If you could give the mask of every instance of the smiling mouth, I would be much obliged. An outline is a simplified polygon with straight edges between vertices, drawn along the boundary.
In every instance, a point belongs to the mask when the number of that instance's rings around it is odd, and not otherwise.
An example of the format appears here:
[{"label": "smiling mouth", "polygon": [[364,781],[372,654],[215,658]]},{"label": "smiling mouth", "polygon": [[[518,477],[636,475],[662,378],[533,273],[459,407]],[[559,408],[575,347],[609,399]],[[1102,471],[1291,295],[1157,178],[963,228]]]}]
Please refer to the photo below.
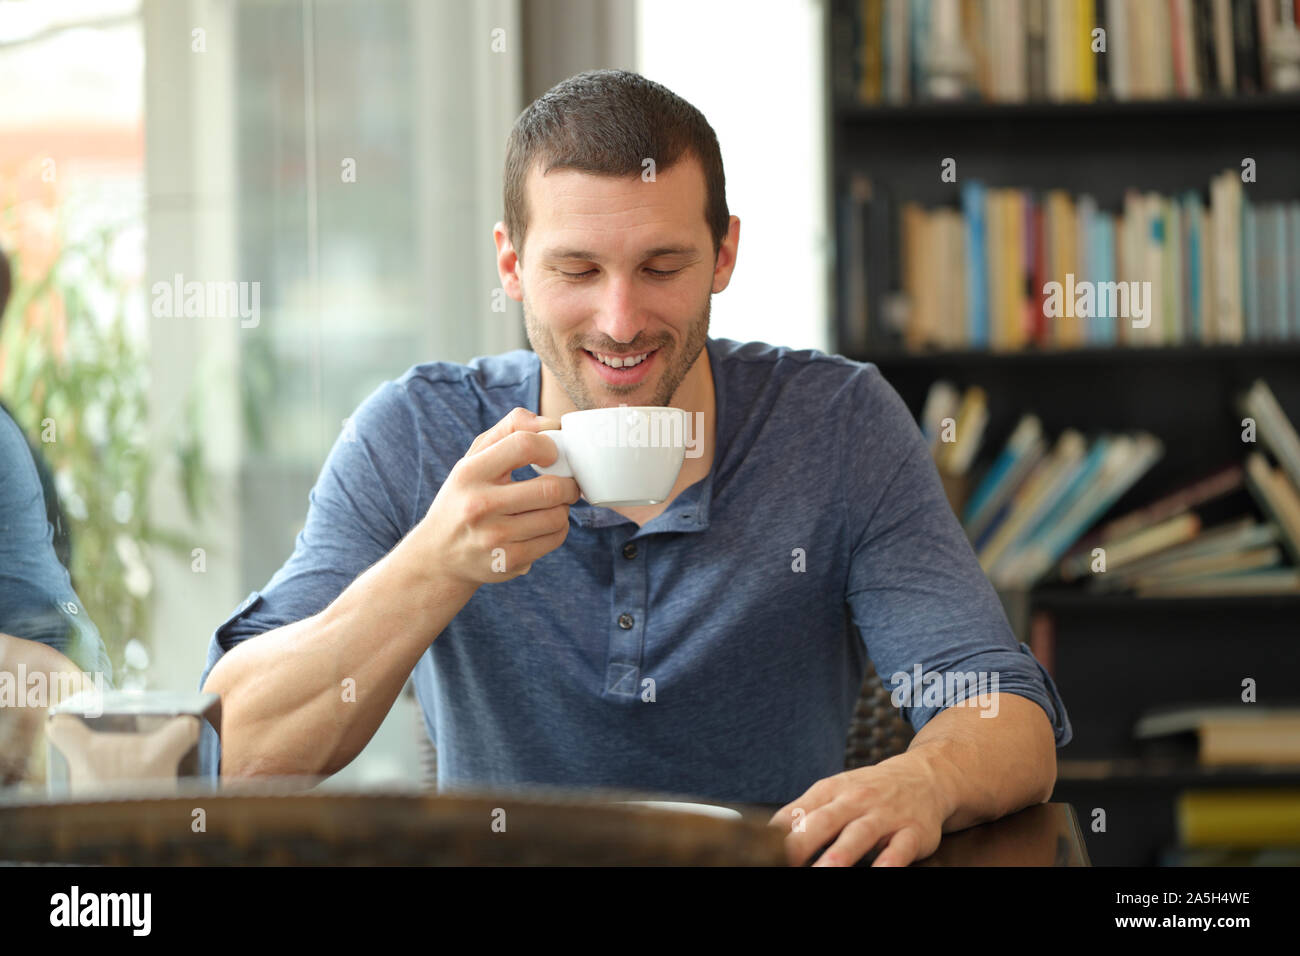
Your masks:
[{"label": "smiling mouth", "polygon": [[658,348],[635,353],[610,353],[598,352],[584,348],[583,351],[605,366],[615,369],[637,367],[656,352]]}]

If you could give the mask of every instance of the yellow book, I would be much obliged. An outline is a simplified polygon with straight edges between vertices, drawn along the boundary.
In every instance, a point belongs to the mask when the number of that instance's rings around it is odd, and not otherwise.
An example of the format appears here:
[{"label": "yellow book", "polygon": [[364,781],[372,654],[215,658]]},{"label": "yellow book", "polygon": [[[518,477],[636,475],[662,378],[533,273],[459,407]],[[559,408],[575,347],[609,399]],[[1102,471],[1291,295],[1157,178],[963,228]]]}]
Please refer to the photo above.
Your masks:
[{"label": "yellow book", "polygon": [[860,102],[867,104],[879,104],[882,98],[883,61],[882,32],[884,27],[883,10],[884,0],[861,0],[860,8],[863,27],[861,61],[863,68],[859,92]]},{"label": "yellow book", "polygon": [[979,449],[988,417],[987,394],[980,386],[971,386],[965,392],[955,420],[955,441],[941,444],[939,469],[950,475],[964,474]]},{"label": "yellow book", "polygon": [[1080,97],[1079,78],[1079,51],[1078,36],[1081,29],[1080,16],[1080,8],[1078,0],[1059,0],[1064,14],[1060,24],[1061,33],[1060,44],[1061,70],[1064,88],[1064,100],[1076,100]]},{"label": "yellow book", "polygon": [[[1078,223],[1073,197],[1063,193],[1063,201],[1061,211],[1062,257],[1063,283],[1072,276],[1066,288],[1072,291],[1077,287],[1078,282],[1086,277],[1079,275],[1077,247]],[[1075,313],[1073,295],[1066,294],[1066,314],[1063,318],[1064,339],[1061,344],[1071,348],[1082,346],[1085,341],[1083,322]]]},{"label": "yellow book", "polygon": [[1049,280],[1059,283],[1061,287],[1061,315],[1049,319],[1050,339],[1054,346],[1066,348],[1077,345],[1079,339],[1075,329],[1079,324],[1077,317],[1072,316],[1074,309],[1071,292],[1078,277],[1071,278],[1075,262],[1074,249],[1077,230],[1071,197],[1065,191],[1053,190],[1047,196],[1048,210],[1050,215]]},{"label": "yellow book", "polygon": [[1079,50],[1077,66],[1077,81],[1080,99],[1091,102],[1096,100],[1097,94],[1096,76],[1097,70],[1096,57],[1103,54],[1097,54],[1092,51],[1092,31],[1096,24],[1096,14],[1094,0],[1076,0],[1078,11],[1077,17]]},{"label": "yellow book", "polygon": [[1188,791],[1179,795],[1176,805],[1176,816],[1181,845],[1185,847],[1226,846],[1247,847],[1300,846],[1300,789],[1270,788],[1242,790]]}]

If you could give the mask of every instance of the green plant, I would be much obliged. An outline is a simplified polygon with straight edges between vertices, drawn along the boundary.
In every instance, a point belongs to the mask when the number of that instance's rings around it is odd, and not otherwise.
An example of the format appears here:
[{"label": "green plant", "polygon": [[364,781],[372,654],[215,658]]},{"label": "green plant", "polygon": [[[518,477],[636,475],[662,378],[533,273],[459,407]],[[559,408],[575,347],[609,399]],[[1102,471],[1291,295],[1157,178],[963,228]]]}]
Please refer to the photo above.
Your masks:
[{"label": "green plant", "polygon": [[[52,255],[28,254],[51,263],[35,278],[22,279],[24,249],[13,250],[14,290],[0,333],[0,394],[25,432],[37,442],[54,473],[72,538],[72,578],[82,603],[99,630],[116,671],[121,672],[125,646],[132,638],[149,645],[152,583],[151,550],[159,546],[189,559],[190,539],[177,530],[158,526],[149,517],[148,492],[155,461],[150,443],[149,394],[148,359],[143,331],[131,329],[128,305],[143,293],[111,268],[111,244],[121,233],[121,223],[102,227],[71,243],[56,235]],[[174,457],[191,520],[198,520],[210,500],[195,393],[191,392],[181,409],[167,447]],[[1,223],[17,234],[14,221],[24,211],[12,204],[3,210]]]}]

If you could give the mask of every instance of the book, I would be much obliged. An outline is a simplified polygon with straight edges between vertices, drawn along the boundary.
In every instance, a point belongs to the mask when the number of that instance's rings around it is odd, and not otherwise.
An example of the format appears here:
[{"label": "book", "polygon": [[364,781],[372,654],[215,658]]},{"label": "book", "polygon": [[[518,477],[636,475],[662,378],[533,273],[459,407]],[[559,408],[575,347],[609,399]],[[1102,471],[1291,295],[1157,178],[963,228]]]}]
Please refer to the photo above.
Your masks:
[{"label": "book", "polygon": [[1294,487],[1300,488],[1300,437],[1272,391],[1264,380],[1258,378],[1240,398],[1239,405],[1242,414],[1256,420],[1258,437],[1279,463]]},{"label": "book", "polygon": [[1240,464],[1233,463],[1222,467],[1190,484],[1162,497],[1156,501],[1114,519],[1083,538],[1080,542],[1061,563],[1061,577],[1068,582],[1087,573],[1091,563],[1091,552],[1098,547],[1108,548],[1175,517],[1189,513],[1192,509],[1241,489],[1244,485],[1244,470]]},{"label": "book", "polygon": [[1143,558],[1194,539],[1203,527],[1200,516],[1193,512],[1179,515],[1120,539],[1102,550],[1102,554],[1097,556],[1105,559],[1104,571],[1114,571]]},{"label": "book", "polygon": [[1259,256],[1258,252],[1261,236],[1261,226],[1256,216],[1253,203],[1243,196],[1241,211],[1243,309],[1244,319],[1244,340],[1255,341],[1261,338],[1260,305],[1260,288],[1258,262]]},{"label": "book", "polygon": [[1274,545],[1237,552],[1197,556],[1163,564],[1157,572],[1133,575],[1132,579],[1134,587],[1141,592],[1200,584],[1202,579],[1212,577],[1218,579],[1241,572],[1269,569],[1279,566],[1282,558],[1282,551]]},{"label": "book", "polygon": [[[1279,26],[1275,0],[832,0],[832,83],[837,100],[865,105],[906,103],[938,95],[998,102],[1122,100],[1263,92],[1271,87],[1267,66],[1270,39]],[[1094,31],[1104,30],[1106,51],[1094,50]],[[937,94],[928,87],[940,75],[946,87]],[[959,65],[970,63],[964,76]]]},{"label": "book", "polygon": [[975,179],[961,184],[958,205],[927,206],[913,200],[898,207],[883,184],[853,172],[846,177],[837,204],[837,250],[842,260],[836,286],[842,349],[855,350],[865,343],[878,352],[899,341],[905,351],[980,349],[1019,351],[1045,347],[1162,346],[1189,343],[1231,345],[1251,341],[1300,341],[1300,273],[1300,203],[1254,202],[1243,193],[1239,171],[1228,170],[1210,180],[1207,199],[1193,190],[1173,196],[1127,189],[1119,210],[1103,209],[1090,194],[1072,195],[1064,190],[990,189]]},{"label": "book", "polygon": [[944,420],[950,418],[955,421],[960,405],[961,395],[950,382],[939,380],[931,384],[921,415],[920,426],[923,436],[929,445],[933,457],[938,461],[940,452]]},{"label": "book", "polygon": [[1264,59],[1260,54],[1258,43],[1257,9],[1255,0],[1232,0],[1232,25],[1236,71],[1236,88],[1239,93],[1254,94],[1262,90],[1261,69]]},{"label": "book", "polygon": [[1216,74],[1220,92],[1226,94],[1236,93],[1236,70],[1233,39],[1231,0],[1213,0],[1214,40],[1216,59]]},{"label": "book", "polygon": [[1103,435],[1096,441],[1072,486],[1065,491],[1056,507],[1048,513],[1018,552],[998,570],[1000,579],[1007,587],[1028,588],[1038,582],[1074,541],[1117,501],[1154,463],[1163,453],[1163,445],[1153,436],[1140,433],[1112,438]]},{"label": "book", "polygon": [[[1172,542],[1162,549],[1134,555],[1117,541],[1115,559],[1111,561],[1112,551],[1107,549],[1108,569],[1105,575],[1095,575],[1090,586],[1096,592],[1116,591],[1131,587],[1139,578],[1151,583],[1153,579],[1196,575],[1198,562],[1218,561],[1236,556],[1249,550],[1274,547],[1279,537],[1278,529],[1272,523],[1262,523],[1249,516],[1201,530],[1189,539]],[[1181,519],[1198,518],[1194,515],[1184,515]]]},{"label": "book", "polygon": [[1086,448],[1084,437],[1077,429],[1067,429],[1058,439],[1052,453],[1043,460],[1013,497],[1011,512],[994,533],[991,540],[976,552],[979,560],[987,575],[1002,556],[1052,505],[1081,465]]},{"label": "book", "polygon": [[1286,205],[1287,227],[1287,261],[1286,272],[1290,279],[1288,302],[1287,338],[1293,339],[1300,338],[1300,201],[1293,201]]},{"label": "book", "polygon": [[1300,790],[1270,787],[1245,790],[1191,790],[1180,793],[1176,801],[1175,814],[1180,843],[1185,847],[1213,847],[1224,846],[1249,847],[1300,846]]},{"label": "book", "polygon": [[965,246],[966,274],[966,292],[969,304],[968,313],[969,331],[967,340],[973,347],[986,347],[989,343],[989,310],[986,251],[987,243],[985,216],[986,190],[979,181],[969,181],[962,186],[961,193],[962,208],[967,232]]},{"label": "book", "polygon": [[1021,418],[1002,451],[985,474],[968,500],[962,519],[969,535],[978,535],[1014,491],[1046,449],[1041,423],[1037,416],[1028,414]]},{"label": "book", "polygon": [[1143,714],[1134,725],[1134,737],[1139,740],[1152,740],[1164,737],[1195,735],[1197,747],[1197,763],[1202,766],[1231,766],[1300,763],[1300,707],[1274,707],[1252,704],[1160,707]]},{"label": "book", "polygon": [[940,469],[950,475],[961,475],[966,473],[982,442],[983,434],[988,421],[987,395],[981,387],[971,387],[966,391],[956,417],[956,440],[941,447],[939,465]]},{"label": "book", "polygon": [[1265,596],[1290,595],[1300,593],[1300,571],[1289,568],[1283,568],[1217,576],[1209,576],[1188,581],[1144,586],[1136,589],[1135,593],[1138,598],[1198,597]]},{"label": "book", "polygon": [[1262,510],[1279,528],[1282,533],[1282,539],[1293,561],[1300,565],[1300,497],[1279,470],[1271,468],[1262,454],[1253,451],[1246,459],[1246,472],[1247,484]]}]

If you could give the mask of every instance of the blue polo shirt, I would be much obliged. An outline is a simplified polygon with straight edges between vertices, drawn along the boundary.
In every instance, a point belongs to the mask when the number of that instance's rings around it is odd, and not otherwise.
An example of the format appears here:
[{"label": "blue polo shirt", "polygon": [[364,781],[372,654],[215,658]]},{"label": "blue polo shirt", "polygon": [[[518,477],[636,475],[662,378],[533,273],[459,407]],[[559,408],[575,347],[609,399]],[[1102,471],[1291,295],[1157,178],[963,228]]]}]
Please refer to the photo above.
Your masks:
[{"label": "blue polo shirt", "polygon": [[[1020,695],[1043,706],[1061,747],[1072,737],[1068,717],[1051,678],[1015,635],[946,498],[927,444],[901,398],[873,365],[819,352],[709,338],[718,432],[711,471],[644,526],[582,500],[571,508],[568,538],[521,577],[482,586],[421,657],[412,676],[428,733],[437,746],[440,789],[535,785],[656,791],[720,801],[785,803],[844,767],[846,734],[869,656],[892,691],[924,678],[901,711],[917,730],[963,693],[938,698],[934,675],[987,675],[982,689]],[[331,451],[309,499],[306,521],[289,561],[213,633],[200,688],[222,653],[241,641],[317,613],[418,523],[450,471],[475,439],[518,405],[539,412],[540,360],[532,351],[418,365],[366,398]],[[511,474],[516,481],[537,477],[527,465]]]},{"label": "blue polo shirt", "polygon": [[100,634],[74,589],[68,571],[59,561],[54,544],[54,529],[49,522],[46,498],[32,452],[20,428],[7,412],[0,408],[0,633],[48,645],[68,658],[86,674],[101,674],[104,686],[113,687],[113,670]]}]

